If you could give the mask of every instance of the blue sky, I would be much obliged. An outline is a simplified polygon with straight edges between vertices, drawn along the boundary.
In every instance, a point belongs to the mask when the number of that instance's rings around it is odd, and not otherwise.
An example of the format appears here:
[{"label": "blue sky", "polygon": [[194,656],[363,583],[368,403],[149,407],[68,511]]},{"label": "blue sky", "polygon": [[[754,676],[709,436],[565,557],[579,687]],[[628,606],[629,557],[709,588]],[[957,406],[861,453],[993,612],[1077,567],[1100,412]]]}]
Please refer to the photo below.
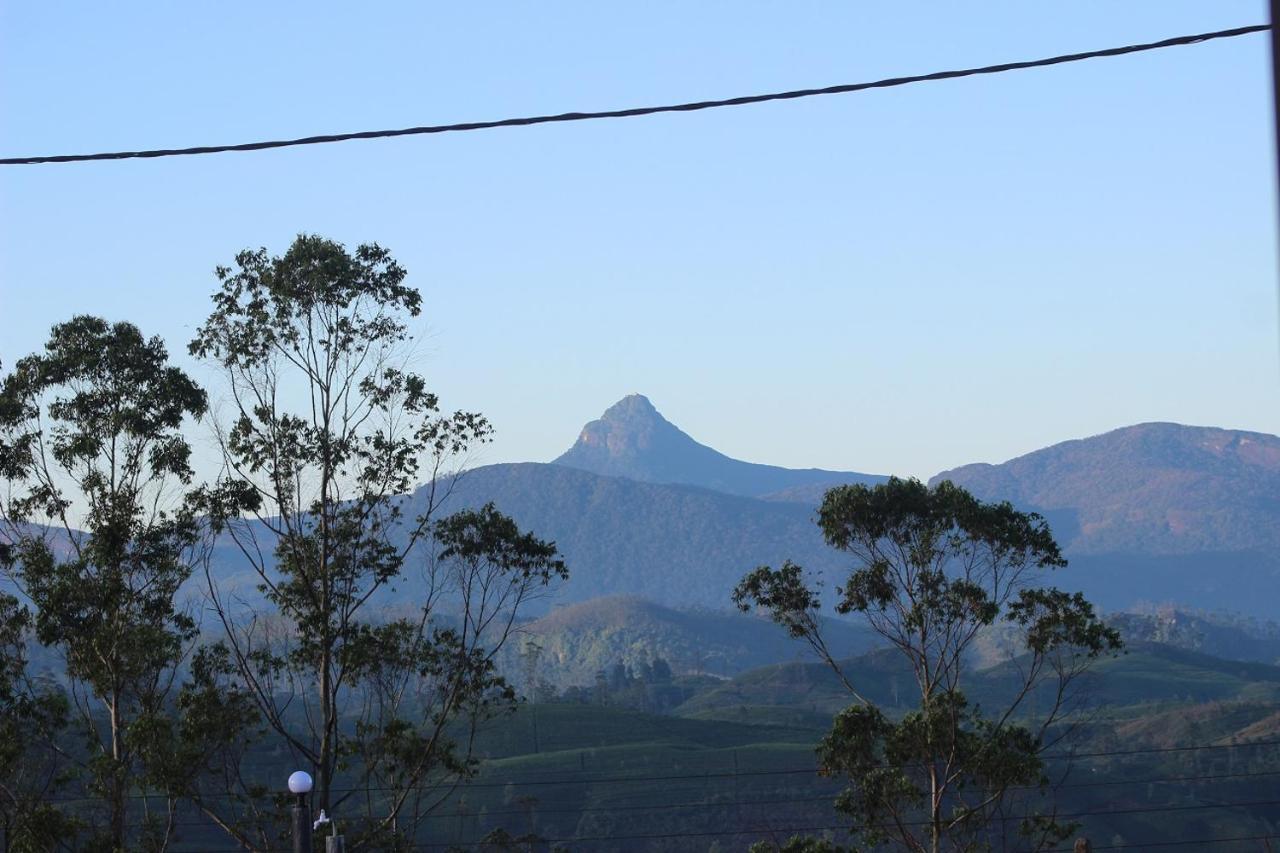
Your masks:
[{"label": "blue sky", "polygon": [[[641,392],[693,436],[737,457],[783,464],[923,475],[970,461],[1000,461],[1040,446],[1141,421],[1164,420],[1280,432],[1274,183],[1267,39],[1248,38],[991,77],[692,114],[164,160],[0,169],[0,359],[6,364],[41,345],[49,326],[79,311],[128,320],[166,338],[177,355],[208,310],[213,267],[248,245],[283,250],[298,231],[390,247],[426,297],[420,364],[448,405],[486,411],[500,432],[480,461],[548,460],[570,444],[580,426],[625,393]],[[731,96],[1016,60],[1266,21],[1262,0],[1011,2],[354,4],[312,3],[4,3],[0,13],[0,151],[10,155],[189,145]]]}]

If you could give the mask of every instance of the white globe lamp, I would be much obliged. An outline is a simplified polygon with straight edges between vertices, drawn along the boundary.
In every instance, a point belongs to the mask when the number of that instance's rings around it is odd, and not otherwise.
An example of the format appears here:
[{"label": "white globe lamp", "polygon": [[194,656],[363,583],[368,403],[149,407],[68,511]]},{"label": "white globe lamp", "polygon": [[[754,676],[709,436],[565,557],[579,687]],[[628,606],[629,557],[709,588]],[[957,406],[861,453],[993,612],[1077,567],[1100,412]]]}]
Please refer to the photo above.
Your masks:
[{"label": "white globe lamp", "polygon": [[312,822],[309,808],[307,804],[307,796],[313,789],[313,780],[309,773],[300,770],[292,773],[288,779],[288,790],[297,797],[292,809],[293,853],[312,853]]},{"label": "white globe lamp", "polygon": [[296,771],[288,777],[288,787],[291,792],[298,795],[304,795],[310,792],[313,786],[313,781],[311,775],[304,771]]}]

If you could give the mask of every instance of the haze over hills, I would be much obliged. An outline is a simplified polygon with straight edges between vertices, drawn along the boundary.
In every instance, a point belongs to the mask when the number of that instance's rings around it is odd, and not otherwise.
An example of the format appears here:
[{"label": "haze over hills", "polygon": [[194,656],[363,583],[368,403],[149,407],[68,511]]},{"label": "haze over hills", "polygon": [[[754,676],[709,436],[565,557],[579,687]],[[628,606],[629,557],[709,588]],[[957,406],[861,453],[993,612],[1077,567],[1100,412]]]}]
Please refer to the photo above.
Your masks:
[{"label": "haze over hills", "polygon": [[729,609],[732,588],[745,572],[763,563],[778,563],[789,556],[817,568],[834,566],[838,555],[826,548],[812,519],[812,508],[802,504],[769,501],[721,493],[689,485],[659,484],[601,475],[557,464],[519,463],[486,466],[468,471],[453,485],[453,494],[443,509],[449,512],[490,502],[541,538],[555,540],[569,565],[571,577],[556,596],[557,603],[576,602],[607,595],[637,595],[668,606]]},{"label": "haze over hills", "polygon": [[1145,423],[1047,447],[998,465],[974,464],[941,473],[930,482],[949,479],[987,500],[1002,499],[1046,515],[1071,561],[1072,582],[1109,608],[1129,607],[1137,602],[1179,602],[1203,608],[1224,608],[1272,618],[1280,595],[1280,437],[1261,433],[1163,423]]},{"label": "haze over hills", "polygon": [[644,482],[694,485],[733,495],[760,497],[803,486],[830,486],[842,483],[876,483],[886,480],[883,476],[817,469],[791,469],[737,460],[699,443],[664,418],[644,395],[631,394],[609,407],[600,418],[587,424],[572,447],[552,462],[602,475],[623,477]]},{"label": "haze over hills", "polygon": [[[491,502],[540,537],[555,540],[572,573],[554,601],[562,605],[615,595],[639,596],[667,607],[727,610],[732,587],[749,569],[789,558],[820,574],[844,566],[844,557],[825,546],[814,522],[814,506],[827,486],[813,482],[777,488],[786,479],[825,476],[878,480],[854,473],[797,471],[739,462],[698,444],[660,416],[644,397],[628,397],[586,428],[564,463],[498,464],[469,470],[458,480],[446,511]],[[1225,608],[1272,619],[1280,585],[1280,438],[1262,434],[1148,423],[1047,448],[1000,465],[972,465],[942,473],[987,499],[1005,499],[1046,514],[1072,565],[1051,582],[1066,589],[1083,591],[1105,610],[1126,609],[1140,602],[1176,602],[1202,609]],[[220,576],[243,574],[233,548],[218,556]],[[754,490],[759,497],[714,490],[712,484],[728,482],[737,491]],[[413,594],[413,580],[398,585],[401,602]],[[682,476],[691,483],[654,482]],[[583,470],[590,462],[608,473]]]},{"label": "haze over hills", "polygon": [[[1223,659],[1159,643],[1131,641],[1125,654],[1101,658],[1086,677],[1090,702],[1116,706],[1129,706],[1160,701],[1224,702],[1239,701],[1265,704],[1264,716],[1275,715],[1275,704],[1280,698],[1280,666]],[[746,707],[802,707],[833,714],[850,705],[847,690],[824,663],[791,661],[750,670],[699,694],[675,711],[679,714],[706,717],[715,709]],[[885,708],[905,710],[919,700],[909,662],[893,649],[878,649],[841,662],[847,676],[870,701]],[[972,670],[965,676],[965,692],[973,701],[996,707],[1009,701],[1011,663]]]},{"label": "haze over hills", "polygon": [[[814,656],[806,643],[796,641],[763,616],[711,610],[678,610],[632,596],[609,596],[557,608],[548,615],[522,626],[522,636],[537,643],[541,650],[541,668],[546,678],[559,687],[592,684],[596,672],[618,662],[634,666],[661,656],[676,673],[703,673],[726,678],[756,667],[785,660],[812,660]],[[830,619],[824,628],[832,653],[844,658],[872,649],[876,639],[869,629]],[[506,649],[508,659],[515,657],[521,648],[514,643]]]},{"label": "haze over hills", "polygon": [[948,479],[987,499],[1006,499],[1019,506],[1036,509],[1060,520],[1054,530],[1060,542],[1076,554],[1139,553],[1150,555],[1184,555],[1218,551],[1280,551],[1280,437],[1260,433],[1162,423],[1146,423],[1048,447],[997,465],[972,464],[938,474],[931,482]]}]

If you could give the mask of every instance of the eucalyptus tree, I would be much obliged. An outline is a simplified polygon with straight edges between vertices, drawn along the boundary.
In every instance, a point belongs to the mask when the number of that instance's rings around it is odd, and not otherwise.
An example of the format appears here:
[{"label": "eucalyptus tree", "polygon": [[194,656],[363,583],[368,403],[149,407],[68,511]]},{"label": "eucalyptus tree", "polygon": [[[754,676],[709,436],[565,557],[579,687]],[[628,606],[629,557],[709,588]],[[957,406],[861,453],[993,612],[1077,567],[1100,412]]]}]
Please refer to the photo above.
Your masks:
[{"label": "eucalyptus tree", "polygon": [[205,393],[181,370],[171,365],[162,339],[144,337],[136,326],[79,315],[55,327],[43,351],[19,360],[0,386],[0,534],[13,578],[35,607],[34,628],[38,641],[62,653],[70,686],[71,710],[89,740],[89,786],[106,801],[107,829],[94,844],[115,850],[163,845],[172,834],[177,792],[162,791],[165,807],[157,822],[130,822],[129,798],[147,779],[141,760],[150,738],[168,724],[180,664],[196,635],[196,621],[174,598],[192,571],[198,539],[196,521],[183,497],[193,477],[183,426],[206,411]]},{"label": "eucalyptus tree", "polygon": [[[836,717],[818,752],[824,772],[849,779],[835,807],[848,817],[863,849],[891,848],[913,851],[1037,850],[1058,845],[1073,828],[1055,819],[1045,753],[1060,742],[1080,704],[1079,681],[1097,657],[1120,649],[1120,636],[1101,622],[1084,596],[1038,585],[1049,572],[1067,566],[1046,522],[1036,514],[1019,512],[1008,503],[984,503],[948,481],[930,488],[916,480],[892,479],[885,484],[840,486],[827,492],[817,515],[826,543],[849,557],[848,571],[836,588],[836,611],[860,616],[910,666],[920,704],[897,718],[873,701],[854,670],[838,659],[821,634],[821,595],[801,567],[788,561],[779,568],[761,567],[748,574],[734,590],[734,601],[744,610],[763,608],[795,638],[806,640],[839,677],[853,703]],[[966,697],[965,686],[974,682],[972,659],[976,641],[995,628],[1014,638],[997,680],[1005,689],[992,692],[988,678],[982,705]],[[786,850],[813,851],[839,849],[819,839],[795,839]]]},{"label": "eucalyptus tree", "polygon": [[[492,435],[488,421],[476,412],[444,412],[423,378],[407,368],[411,320],[421,312],[421,296],[385,249],[364,244],[352,252],[331,240],[303,235],[281,257],[247,249],[219,270],[213,310],[189,348],[220,371],[226,406],[216,429],[224,460],[223,475],[206,496],[208,516],[253,572],[259,592],[274,612],[249,605],[209,571],[208,590],[225,628],[224,652],[236,683],[253,702],[266,724],[316,779],[314,804],[340,819],[356,846],[394,847],[411,839],[415,826],[449,787],[473,772],[472,740],[477,724],[515,701],[493,664],[520,607],[567,572],[553,545],[526,533],[490,505],[439,517],[463,459]],[[394,614],[383,607],[394,587],[414,589],[414,597],[397,596]]]},{"label": "eucalyptus tree", "polygon": [[13,594],[0,593],[0,849],[8,853],[35,853],[41,851],[74,849],[79,824],[53,801],[73,777],[74,770],[59,741],[67,720],[68,704],[64,693],[52,681],[29,672],[28,650],[32,616]]}]

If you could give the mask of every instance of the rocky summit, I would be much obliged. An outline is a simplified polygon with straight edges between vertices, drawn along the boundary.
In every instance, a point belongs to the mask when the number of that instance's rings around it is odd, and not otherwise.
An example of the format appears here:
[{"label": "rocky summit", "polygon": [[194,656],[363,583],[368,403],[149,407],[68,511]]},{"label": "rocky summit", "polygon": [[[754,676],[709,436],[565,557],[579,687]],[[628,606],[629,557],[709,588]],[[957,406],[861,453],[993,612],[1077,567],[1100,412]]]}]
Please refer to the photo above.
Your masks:
[{"label": "rocky summit", "polygon": [[623,477],[644,482],[692,485],[739,496],[764,497],[812,486],[831,486],[843,483],[874,483],[884,481],[884,477],[855,472],[817,469],[791,469],[734,459],[696,441],[662,416],[645,395],[631,394],[609,407],[600,418],[587,424],[572,447],[553,462],[607,476]]}]

